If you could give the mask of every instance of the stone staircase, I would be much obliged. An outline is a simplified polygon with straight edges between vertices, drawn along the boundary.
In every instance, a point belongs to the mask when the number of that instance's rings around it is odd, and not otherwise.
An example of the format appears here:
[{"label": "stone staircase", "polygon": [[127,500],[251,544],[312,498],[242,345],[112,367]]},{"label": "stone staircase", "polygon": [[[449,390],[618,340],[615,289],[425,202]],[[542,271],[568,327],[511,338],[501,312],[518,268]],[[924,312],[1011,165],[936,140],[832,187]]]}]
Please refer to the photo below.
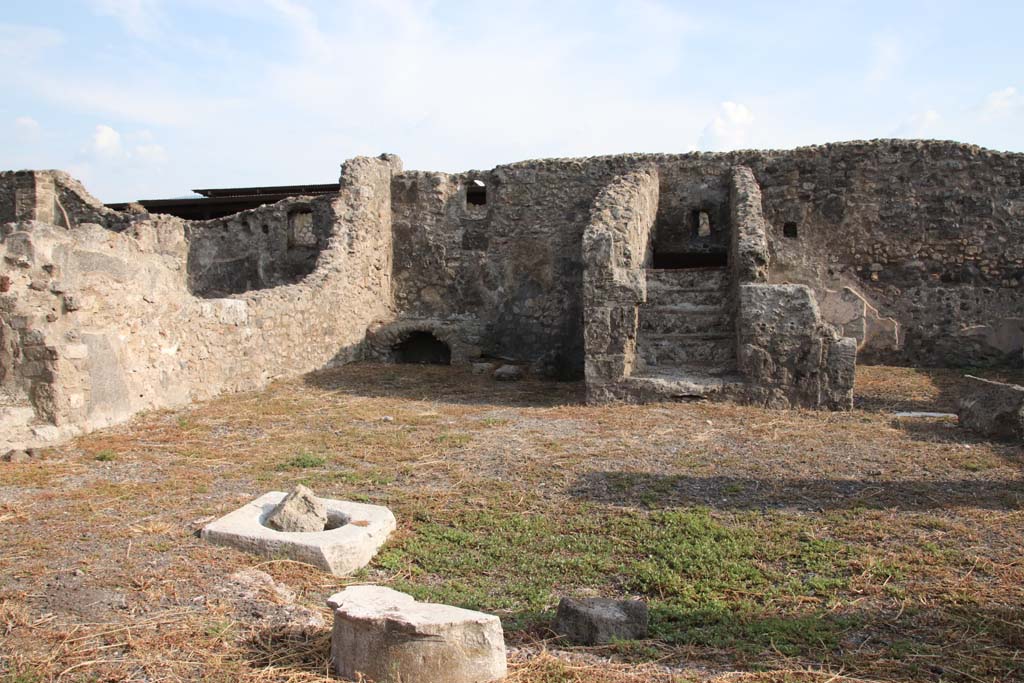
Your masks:
[{"label": "stone staircase", "polygon": [[729,269],[712,267],[687,269],[647,269],[647,301],[639,308],[639,328],[637,342],[637,367],[626,381],[648,399],[712,398],[719,394],[735,393],[744,385],[736,370],[736,358],[734,321],[729,298]]}]

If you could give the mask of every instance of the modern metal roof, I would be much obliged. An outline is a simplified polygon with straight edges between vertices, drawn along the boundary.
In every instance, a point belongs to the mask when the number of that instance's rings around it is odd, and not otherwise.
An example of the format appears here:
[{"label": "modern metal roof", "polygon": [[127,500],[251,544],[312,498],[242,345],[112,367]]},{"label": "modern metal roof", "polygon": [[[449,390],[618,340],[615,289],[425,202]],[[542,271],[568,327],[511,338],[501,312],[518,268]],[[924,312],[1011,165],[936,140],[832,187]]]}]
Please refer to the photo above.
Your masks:
[{"label": "modern metal roof", "polygon": [[[188,219],[207,219],[218,218],[266,204],[271,204],[289,197],[328,194],[339,190],[339,183],[278,186],[198,189],[192,191],[203,196],[165,199],[144,199],[136,201],[151,212],[168,214]],[[120,211],[126,210],[130,202],[106,204],[108,208]]]},{"label": "modern metal roof", "polygon": [[275,195],[293,196],[323,194],[339,191],[339,183],[317,184],[255,187],[202,189],[195,189],[191,191],[209,198],[224,197]]}]

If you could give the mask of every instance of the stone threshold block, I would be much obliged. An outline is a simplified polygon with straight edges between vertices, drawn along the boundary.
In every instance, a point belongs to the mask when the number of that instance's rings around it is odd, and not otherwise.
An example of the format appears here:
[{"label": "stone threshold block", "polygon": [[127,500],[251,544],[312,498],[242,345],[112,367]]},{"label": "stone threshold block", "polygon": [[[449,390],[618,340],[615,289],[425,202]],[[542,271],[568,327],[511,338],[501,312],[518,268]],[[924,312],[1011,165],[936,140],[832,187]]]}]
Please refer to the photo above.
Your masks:
[{"label": "stone threshold block", "polygon": [[385,587],[367,585],[350,587],[330,597],[327,602],[334,612],[331,652],[334,670],[341,677],[354,680],[371,680],[377,683],[485,683],[502,679],[507,673],[506,652],[500,620],[495,616],[446,605],[418,602],[411,596]]},{"label": "stone threshold block", "polygon": [[323,498],[319,499],[326,509],[327,522],[324,530],[307,532],[284,532],[273,529],[266,525],[266,520],[275,508],[285,497],[287,493],[274,491],[267,493],[242,507],[205,526],[200,534],[202,538],[212,543],[234,547],[267,558],[285,558],[310,564],[337,576],[346,576],[368,564],[396,526],[395,517],[387,507]]}]

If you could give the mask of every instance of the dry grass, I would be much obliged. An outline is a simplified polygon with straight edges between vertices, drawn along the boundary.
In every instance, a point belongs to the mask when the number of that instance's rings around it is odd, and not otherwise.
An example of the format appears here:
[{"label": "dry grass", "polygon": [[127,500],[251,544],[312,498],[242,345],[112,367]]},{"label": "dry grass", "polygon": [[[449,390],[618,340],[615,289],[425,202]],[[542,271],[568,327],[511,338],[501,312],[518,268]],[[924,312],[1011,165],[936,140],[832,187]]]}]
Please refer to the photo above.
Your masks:
[{"label": "dry grass", "polygon": [[[1024,679],[1024,500],[1022,448],[962,433],[950,419],[894,419],[893,410],[950,411],[962,386],[958,372],[861,367],[856,411],[838,414],[706,404],[585,406],[579,385],[541,382],[497,383],[455,369],[356,365],[175,411],[155,413],[51,451],[43,462],[3,465],[0,500],[0,681],[140,680],[326,681],[329,634],[324,599],[347,583],[297,563],[266,561],[201,543],[193,533],[205,521],[268,491],[306,482],[323,495],[388,504],[401,526],[375,564],[352,580],[385,583],[427,598],[492,610],[506,622],[512,682],[589,681],[1007,681]],[[560,594],[641,595],[652,602],[653,639],[601,648],[570,648],[551,640],[545,626]],[[247,593],[230,578],[253,568],[270,575],[279,587]]]}]

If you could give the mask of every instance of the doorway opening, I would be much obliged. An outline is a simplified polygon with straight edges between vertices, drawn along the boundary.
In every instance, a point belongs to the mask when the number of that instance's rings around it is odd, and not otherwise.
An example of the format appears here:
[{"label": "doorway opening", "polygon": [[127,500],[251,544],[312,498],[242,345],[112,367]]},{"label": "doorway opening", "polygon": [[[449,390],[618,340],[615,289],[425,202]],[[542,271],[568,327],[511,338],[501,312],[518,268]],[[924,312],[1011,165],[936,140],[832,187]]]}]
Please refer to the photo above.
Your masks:
[{"label": "doorway opening", "polygon": [[448,345],[429,332],[421,331],[413,331],[405,339],[393,346],[395,363],[451,365],[451,351]]}]

